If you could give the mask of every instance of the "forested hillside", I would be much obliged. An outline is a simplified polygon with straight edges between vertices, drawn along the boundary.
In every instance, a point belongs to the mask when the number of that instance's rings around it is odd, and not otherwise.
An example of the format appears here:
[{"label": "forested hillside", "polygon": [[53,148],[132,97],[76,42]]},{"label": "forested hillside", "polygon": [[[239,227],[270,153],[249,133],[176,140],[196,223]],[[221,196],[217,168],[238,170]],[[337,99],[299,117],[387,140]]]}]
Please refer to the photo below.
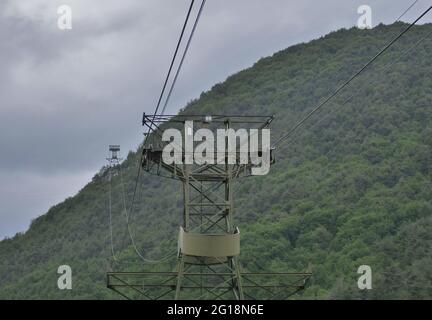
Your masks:
[{"label": "forested hillside", "polygon": [[[268,175],[240,180],[236,196],[234,220],[242,232],[241,261],[244,269],[252,271],[313,271],[313,276],[308,286],[297,298],[370,298],[432,298],[432,69],[431,64],[432,24],[415,27],[339,96],[312,118],[292,137],[276,148],[276,161]],[[122,206],[120,176],[113,179],[113,235],[117,262],[112,259],[109,238],[108,209],[108,180],[106,174],[96,174],[93,180],[76,195],[53,207],[46,213],[33,221],[28,231],[0,242],[0,299],[39,298],[119,298],[105,287],[105,272],[109,270],[169,270],[175,261],[168,261],[158,265],[143,264],[131,247]],[[188,104],[181,112],[205,114],[276,114],[276,119],[272,124],[272,140],[276,139],[365,63],[406,26],[403,22],[387,26],[381,25],[371,30],[343,29],[306,44],[298,44],[259,61],[253,66],[230,77]],[[177,233],[182,210],[182,193],[178,182],[143,174],[131,223],[136,242],[143,255],[151,259],[158,259],[176,250]],[[128,201],[132,196],[140,152],[139,147],[137,153],[130,152],[122,167]],[[73,290],[57,290],[57,267],[63,264],[71,265],[73,272]],[[373,290],[361,291],[357,289],[358,267],[365,264],[373,269]]]}]

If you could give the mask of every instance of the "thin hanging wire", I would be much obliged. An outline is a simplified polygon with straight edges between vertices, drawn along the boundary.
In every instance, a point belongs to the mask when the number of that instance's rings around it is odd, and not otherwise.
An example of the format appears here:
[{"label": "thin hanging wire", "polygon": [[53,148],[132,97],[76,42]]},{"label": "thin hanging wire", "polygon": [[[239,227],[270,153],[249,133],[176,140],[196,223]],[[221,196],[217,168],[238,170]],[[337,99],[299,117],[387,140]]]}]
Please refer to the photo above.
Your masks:
[{"label": "thin hanging wire", "polygon": [[121,183],[122,197],[123,210],[125,214],[127,228],[130,239],[135,252],[144,262],[152,264],[155,264],[163,262],[174,256],[177,252],[177,251],[171,253],[159,259],[151,259],[147,258],[141,253],[136,244],[135,239],[132,233],[130,225],[130,217],[126,204],[126,195],[123,178],[123,174],[120,166],[119,165],[120,183]]},{"label": "thin hanging wire", "polygon": [[113,169],[111,165],[110,164],[109,173],[109,226],[110,238],[110,242],[111,252],[113,260],[117,262],[118,260],[117,256],[115,254],[113,236],[112,216],[112,169]]}]

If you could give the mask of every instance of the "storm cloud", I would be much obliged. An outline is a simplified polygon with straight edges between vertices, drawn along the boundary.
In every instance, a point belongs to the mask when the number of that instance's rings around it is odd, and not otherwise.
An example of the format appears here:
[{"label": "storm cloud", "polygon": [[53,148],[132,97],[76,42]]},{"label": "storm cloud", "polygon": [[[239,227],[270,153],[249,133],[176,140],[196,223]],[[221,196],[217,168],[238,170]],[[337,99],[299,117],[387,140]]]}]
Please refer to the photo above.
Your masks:
[{"label": "storm cloud", "polygon": [[[0,160],[0,239],[26,229],[31,219],[43,213],[52,205],[75,193],[88,182],[104,163],[108,144],[121,143],[124,156],[130,150],[135,150],[142,138],[141,118],[142,112],[153,112],[190,0],[1,0],[0,5]],[[205,9],[167,112],[175,113],[189,101],[233,73],[250,66],[258,59],[299,42],[305,42],[341,28],[354,26],[359,16],[356,9],[365,1],[343,0],[314,1],[266,0],[207,0]],[[413,1],[382,0],[369,2],[373,13],[373,24],[393,22]],[[73,30],[60,30],[57,26],[57,8],[65,3],[72,8]],[[402,20],[411,21],[430,4],[420,0]],[[431,22],[430,18],[421,22]]]}]

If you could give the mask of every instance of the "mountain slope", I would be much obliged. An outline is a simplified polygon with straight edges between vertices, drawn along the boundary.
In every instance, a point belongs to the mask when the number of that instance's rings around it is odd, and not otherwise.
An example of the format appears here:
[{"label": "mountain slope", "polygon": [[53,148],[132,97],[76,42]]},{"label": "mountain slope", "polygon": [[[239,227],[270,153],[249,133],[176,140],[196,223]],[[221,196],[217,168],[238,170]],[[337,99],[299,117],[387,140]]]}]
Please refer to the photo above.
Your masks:
[{"label": "mountain slope", "polygon": [[[235,221],[242,231],[242,265],[247,270],[289,271],[312,270],[314,275],[309,286],[299,297],[306,298],[432,298],[432,292],[432,181],[432,69],[430,65],[431,36],[401,57],[404,52],[432,31],[431,24],[415,27],[336,99],[315,116],[293,137],[276,149],[276,163],[267,176],[248,178],[240,182],[235,204]],[[44,215],[34,220],[28,232],[0,242],[0,298],[118,298],[105,288],[105,271],[110,270],[146,270],[172,268],[171,260],[159,265],[142,264],[130,245],[122,209],[120,176],[115,177],[113,183],[113,235],[118,262],[112,262],[109,243],[108,208],[108,185],[106,175],[98,175],[75,196],[53,207]],[[297,45],[260,60],[252,67],[237,73],[191,102],[182,113],[275,114],[276,119],[272,126],[273,139],[278,137],[367,61],[407,25],[400,23],[388,26],[381,25],[372,30],[343,29],[306,44]],[[182,198],[178,182],[143,174],[132,220],[132,228],[139,248],[146,257],[157,259],[176,250],[177,232],[181,214]],[[140,151],[130,153],[122,166],[127,196],[131,199]],[[73,272],[73,290],[61,291],[57,289],[57,267],[64,264],[71,265]],[[373,272],[373,289],[368,291],[357,290],[358,266],[371,265]]]}]

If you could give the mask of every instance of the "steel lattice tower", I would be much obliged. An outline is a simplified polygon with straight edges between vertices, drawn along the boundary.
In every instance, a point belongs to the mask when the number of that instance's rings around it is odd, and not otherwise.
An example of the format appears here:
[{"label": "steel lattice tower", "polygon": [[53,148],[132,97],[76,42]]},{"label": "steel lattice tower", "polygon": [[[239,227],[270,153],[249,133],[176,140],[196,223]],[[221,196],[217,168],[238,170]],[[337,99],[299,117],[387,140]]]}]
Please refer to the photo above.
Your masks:
[{"label": "steel lattice tower", "polygon": [[[234,223],[234,183],[237,179],[250,176],[253,165],[251,161],[244,165],[240,160],[242,149],[235,151],[235,155],[226,148],[221,162],[216,151],[214,164],[186,164],[185,158],[189,156],[182,145],[182,164],[166,164],[162,158],[162,151],[168,142],[161,141],[162,133],[166,128],[181,128],[183,136],[195,134],[198,129],[204,128],[214,132],[218,129],[235,129],[244,128],[260,130],[268,128],[274,116],[235,116],[215,115],[211,116],[195,115],[159,116],[151,117],[144,115],[142,124],[151,128],[152,132],[143,148],[142,168],[148,173],[177,179],[182,182],[184,202],[183,211],[183,222],[179,229],[177,264],[176,270],[172,272],[141,272],[131,273],[117,272],[107,273],[108,287],[128,297],[120,288],[130,289],[149,299],[167,298],[182,299],[251,299],[261,290],[267,293],[267,297],[285,297],[302,289],[310,273],[242,273],[239,262],[240,246],[240,232]],[[270,154],[270,162],[274,162],[272,150],[267,150]],[[193,128],[187,128],[188,121],[193,121]],[[230,156],[235,157],[235,161],[227,161]],[[257,150],[261,155],[266,150]],[[280,280],[292,280],[288,283]]]}]

